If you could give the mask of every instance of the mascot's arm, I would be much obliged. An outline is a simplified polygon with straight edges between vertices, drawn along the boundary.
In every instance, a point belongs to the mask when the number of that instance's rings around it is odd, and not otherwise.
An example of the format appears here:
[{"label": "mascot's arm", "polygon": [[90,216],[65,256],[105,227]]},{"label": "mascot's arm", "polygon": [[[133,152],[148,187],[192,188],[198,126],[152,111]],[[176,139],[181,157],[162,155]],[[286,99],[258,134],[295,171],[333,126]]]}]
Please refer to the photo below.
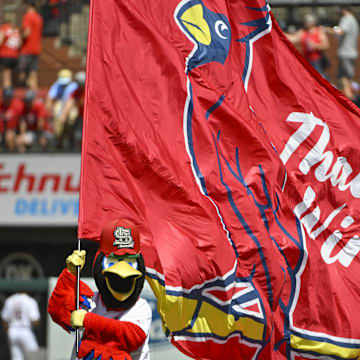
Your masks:
[{"label": "mascot's arm", "polygon": [[101,355],[101,360],[114,359],[126,359],[128,358],[123,356],[138,349],[145,342],[147,335],[139,326],[131,322],[110,319],[93,313],[88,313],[85,315],[84,322],[85,332],[80,347],[78,356],[83,357],[93,351],[96,358]]},{"label": "mascot's arm", "polygon": [[[62,327],[69,332],[72,328],[70,322],[71,312],[75,310],[76,304],[76,277],[68,269],[64,269],[60,275],[58,279],[57,283],[51,295],[48,306],[48,311],[54,321]],[[94,294],[92,290],[84,283],[80,280],[80,302],[86,302],[88,297],[92,297]]]}]

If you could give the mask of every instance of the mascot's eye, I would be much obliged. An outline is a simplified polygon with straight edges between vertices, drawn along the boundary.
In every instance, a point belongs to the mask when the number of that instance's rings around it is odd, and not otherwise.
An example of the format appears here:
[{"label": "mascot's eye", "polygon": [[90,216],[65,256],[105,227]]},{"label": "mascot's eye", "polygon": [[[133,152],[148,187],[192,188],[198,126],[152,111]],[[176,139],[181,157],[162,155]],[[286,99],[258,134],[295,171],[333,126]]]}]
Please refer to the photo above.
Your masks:
[{"label": "mascot's eye", "polygon": [[114,265],[118,262],[120,261],[124,261],[126,262],[135,269],[139,269],[138,268],[137,260],[135,259],[124,258],[114,259],[114,257],[107,257],[105,256],[102,261],[102,268],[105,269],[109,268]]},{"label": "mascot's eye", "polygon": [[218,36],[223,39],[225,39],[229,38],[229,29],[225,22],[221,20],[217,20],[215,23],[215,31]]},{"label": "mascot's eye", "polygon": [[105,269],[106,269],[112,266],[116,263],[113,258],[109,258],[105,256],[104,257],[102,263],[102,268]]},{"label": "mascot's eye", "polygon": [[126,259],[125,261],[131,266],[135,269],[138,269],[138,264],[136,259]]}]

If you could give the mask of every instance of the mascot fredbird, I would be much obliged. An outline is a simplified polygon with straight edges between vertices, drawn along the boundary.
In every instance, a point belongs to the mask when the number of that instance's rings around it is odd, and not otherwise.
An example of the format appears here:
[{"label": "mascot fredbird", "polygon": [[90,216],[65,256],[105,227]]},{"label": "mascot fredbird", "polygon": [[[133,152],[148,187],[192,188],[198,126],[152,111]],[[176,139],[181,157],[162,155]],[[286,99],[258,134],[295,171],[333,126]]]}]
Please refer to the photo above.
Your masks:
[{"label": "mascot fredbird", "polygon": [[83,268],[86,254],[84,250],[75,250],[66,260],[66,267],[60,275],[49,301],[48,310],[53,320],[68,332],[80,328],[82,332],[82,337],[78,353],[76,354],[75,345],[70,359],[133,360],[149,360],[149,351],[148,342],[152,313],[149,304],[139,296],[144,284],[145,276],[145,269],[144,260],[140,252],[140,235],[135,225],[130,221],[123,219],[116,219],[107,224],[102,230],[99,247],[93,262],[93,275],[97,287],[99,291],[94,293],[86,284],[80,281],[80,309],[75,311],[75,291],[77,267]]}]

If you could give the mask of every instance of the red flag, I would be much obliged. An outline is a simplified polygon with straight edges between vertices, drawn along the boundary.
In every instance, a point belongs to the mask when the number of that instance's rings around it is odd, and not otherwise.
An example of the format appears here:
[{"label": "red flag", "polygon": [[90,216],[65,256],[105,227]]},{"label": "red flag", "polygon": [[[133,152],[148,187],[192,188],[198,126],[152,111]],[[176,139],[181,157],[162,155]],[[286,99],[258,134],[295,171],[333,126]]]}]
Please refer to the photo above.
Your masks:
[{"label": "red flag", "polygon": [[205,359],[291,359],[316,358],[353,359],[360,355],[360,326],[356,308],[360,291],[355,279],[359,271],[359,238],[357,234],[359,188],[358,183],[358,111],[306,63],[284,37],[264,1],[231,1],[169,0],[165,2],[96,0],[91,5],[80,198],[79,237],[98,240],[103,225],[113,218],[128,217],[139,226],[149,282],[158,300],[158,308],[167,335],[176,346],[191,357]]}]

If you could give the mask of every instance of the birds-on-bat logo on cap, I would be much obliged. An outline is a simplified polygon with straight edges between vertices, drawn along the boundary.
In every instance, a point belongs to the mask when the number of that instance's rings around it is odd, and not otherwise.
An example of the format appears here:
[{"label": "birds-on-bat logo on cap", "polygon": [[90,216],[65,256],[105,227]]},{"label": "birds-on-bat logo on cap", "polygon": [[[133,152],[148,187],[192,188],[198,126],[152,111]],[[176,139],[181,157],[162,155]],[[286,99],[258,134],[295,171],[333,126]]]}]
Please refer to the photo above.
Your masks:
[{"label": "birds-on-bat logo on cap", "polygon": [[113,245],[118,247],[119,249],[122,248],[134,248],[134,242],[133,238],[131,234],[131,229],[129,229],[125,228],[121,226],[116,228],[114,231],[115,240],[113,243]]}]

